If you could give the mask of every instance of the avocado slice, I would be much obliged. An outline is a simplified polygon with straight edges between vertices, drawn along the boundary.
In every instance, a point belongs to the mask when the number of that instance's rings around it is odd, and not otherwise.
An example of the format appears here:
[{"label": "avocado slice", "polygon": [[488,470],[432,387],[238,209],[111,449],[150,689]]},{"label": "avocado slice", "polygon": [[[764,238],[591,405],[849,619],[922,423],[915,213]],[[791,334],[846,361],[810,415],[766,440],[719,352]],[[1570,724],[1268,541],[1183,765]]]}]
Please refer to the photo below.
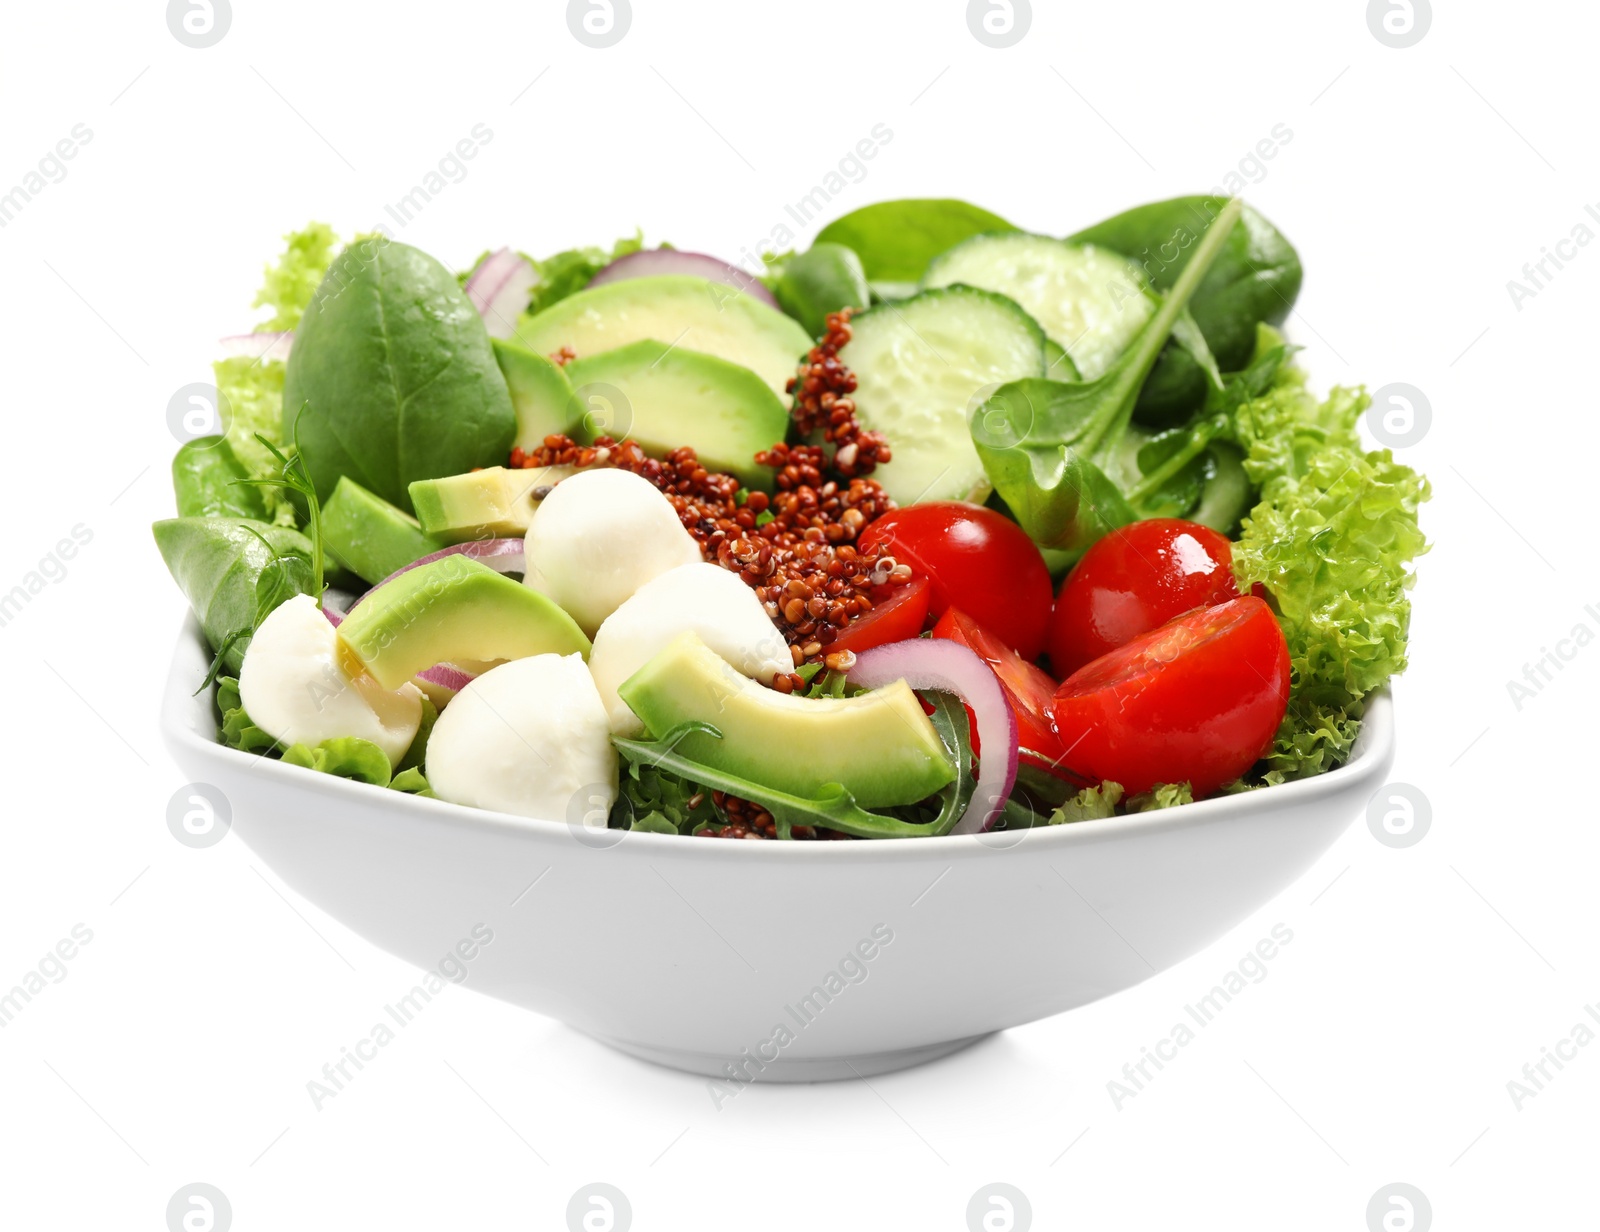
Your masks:
[{"label": "avocado slice", "polygon": [[591,444],[597,435],[632,438],[649,454],[660,456],[679,446],[692,446],[706,469],[734,474],[748,487],[771,490],[773,471],[755,463],[753,455],[784,439],[790,418],[782,400],[749,368],[686,348],[648,339],[572,362],[567,369],[581,399],[585,393],[611,406],[603,421],[587,415],[578,430],[580,441]]},{"label": "avocado slice", "polygon": [[492,343],[495,356],[509,389],[518,425],[514,446],[529,452],[543,444],[545,437],[555,434],[571,436],[582,418],[582,409],[574,399],[572,384],[563,368],[544,356],[507,341],[494,339]]},{"label": "avocado slice", "polygon": [[409,493],[423,532],[449,543],[489,538],[524,536],[538,504],[550,487],[575,473],[575,468],[568,466],[549,467],[516,469],[493,467],[437,479],[419,480],[410,485]]},{"label": "avocado slice", "polygon": [[413,517],[364,488],[343,475],[321,510],[321,527],[324,543],[349,569],[370,584],[377,584],[411,562],[447,546],[447,541],[428,536]]},{"label": "avocado slice", "polygon": [[780,397],[812,342],[802,327],[781,312],[725,284],[694,276],[664,275],[618,281],[578,292],[519,322],[515,342],[537,355],[551,355],[568,346],[581,358],[648,339],[659,339],[750,368]]},{"label": "avocado slice", "polygon": [[411,570],[366,595],[340,624],[337,636],[340,663],[354,676],[365,670],[387,689],[396,689],[420,672],[445,661],[517,659],[545,653],[589,655],[590,643],[569,615],[545,596],[463,555],[452,555]]},{"label": "avocado slice", "polygon": [[689,733],[674,747],[686,757],[796,796],[818,798],[829,784],[842,784],[864,809],[912,803],[930,796],[955,779],[955,771],[935,730],[912,689],[903,680],[854,698],[807,698],[776,692],[748,678],[707,647],[693,632],[683,633],[621,685],[618,693],[657,739],[690,720],[708,723],[723,733],[721,739],[699,731]]}]

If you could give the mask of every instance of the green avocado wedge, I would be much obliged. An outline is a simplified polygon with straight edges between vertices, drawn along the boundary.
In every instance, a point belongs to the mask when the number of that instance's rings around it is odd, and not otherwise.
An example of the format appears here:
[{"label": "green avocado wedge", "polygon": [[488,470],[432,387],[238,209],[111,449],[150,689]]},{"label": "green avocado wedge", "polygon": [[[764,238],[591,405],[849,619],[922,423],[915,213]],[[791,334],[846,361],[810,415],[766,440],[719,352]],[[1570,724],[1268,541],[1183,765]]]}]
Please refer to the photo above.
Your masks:
[{"label": "green avocado wedge", "polygon": [[533,353],[511,342],[495,338],[492,342],[495,358],[508,385],[517,425],[513,446],[530,452],[541,445],[546,437],[555,434],[573,436],[583,414],[574,397],[572,384],[563,368],[544,356]]},{"label": "green avocado wedge", "polygon": [[581,401],[592,403],[577,430],[579,442],[591,445],[597,435],[634,439],[650,455],[659,457],[682,445],[695,448],[699,461],[709,470],[735,474],[746,487],[772,490],[773,471],[754,462],[755,454],[783,440],[789,426],[788,410],[762,379],[749,369],[697,351],[655,340],[645,340],[571,362],[568,369]]},{"label": "green avocado wedge", "polygon": [[588,655],[590,642],[567,613],[543,595],[463,555],[452,555],[414,568],[371,592],[351,610],[338,629],[339,660],[353,676],[365,670],[387,689],[396,689],[419,673],[442,662],[509,660],[547,653]]},{"label": "green avocado wedge", "polygon": [[687,724],[707,724],[721,732],[721,738],[703,730],[688,730],[676,747],[685,757],[798,797],[822,798],[831,784],[841,785],[863,809],[908,804],[925,799],[955,780],[956,773],[935,730],[912,689],[903,681],[853,698],[808,698],[776,692],[742,675],[691,632],[678,637],[620,686],[619,694],[656,737]]},{"label": "green avocado wedge", "polygon": [[[749,368],[779,397],[813,342],[801,326],[776,309],[727,285],[696,276],[660,275],[613,282],[579,291],[538,314],[520,319],[514,343],[538,355],[551,355],[568,346],[580,360],[645,340],[657,339]],[[575,388],[582,382],[569,372]]]},{"label": "green avocado wedge", "polygon": [[379,235],[353,243],[334,260],[303,315],[286,368],[283,401],[283,441],[296,441],[320,499],[327,499],[343,474],[407,513],[412,509],[406,487],[414,481],[505,462],[516,431],[516,419],[506,381],[498,366],[483,322],[455,279],[434,257]]},{"label": "green avocado wedge", "polygon": [[428,536],[413,517],[343,475],[321,511],[321,530],[326,547],[351,571],[373,586],[408,564],[446,546],[446,541]]}]

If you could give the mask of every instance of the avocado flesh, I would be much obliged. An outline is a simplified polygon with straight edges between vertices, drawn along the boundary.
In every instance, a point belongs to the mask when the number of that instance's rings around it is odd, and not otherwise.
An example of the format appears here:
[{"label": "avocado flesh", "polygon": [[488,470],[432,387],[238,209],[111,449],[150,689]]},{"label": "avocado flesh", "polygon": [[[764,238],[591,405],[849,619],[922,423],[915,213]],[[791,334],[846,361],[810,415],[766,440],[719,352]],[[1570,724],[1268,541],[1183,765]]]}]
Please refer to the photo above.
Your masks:
[{"label": "avocado flesh", "polygon": [[464,555],[453,555],[417,567],[371,592],[351,610],[337,631],[340,662],[352,676],[365,671],[387,689],[395,689],[422,671],[441,663],[468,660],[510,660],[546,653],[587,655],[591,644],[570,616],[548,598]]},{"label": "avocado flesh", "polygon": [[413,517],[343,475],[321,510],[321,530],[325,544],[346,567],[370,584],[377,584],[406,565],[446,546],[446,541],[428,536]]},{"label": "avocado flesh", "polygon": [[597,435],[632,438],[651,456],[662,456],[680,446],[691,446],[707,470],[732,473],[747,487],[771,490],[774,472],[754,462],[755,454],[784,439],[790,418],[784,404],[752,370],[710,355],[655,340],[644,340],[572,362],[568,370],[581,401],[592,400],[594,412],[585,416],[578,431],[581,442],[591,444]]},{"label": "avocado flesh", "polygon": [[924,799],[950,783],[956,776],[939,738],[911,688],[903,680],[851,699],[807,698],[779,693],[743,676],[692,633],[684,633],[621,685],[618,693],[657,739],[690,720],[708,723],[722,733],[721,740],[703,732],[688,733],[674,747],[681,755],[794,796],[819,798],[829,784],[841,784],[863,808],[908,804]]},{"label": "avocado flesh", "polygon": [[517,431],[513,446],[530,452],[542,445],[545,437],[556,434],[572,436],[582,417],[582,410],[574,399],[572,384],[563,368],[541,354],[534,353],[505,340],[493,339],[492,344],[495,357],[508,386],[517,422]]},{"label": "avocado flesh", "polygon": [[724,284],[693,276],[666,275],[624,280],[581,291],[558,302],[536,315],[520,319],[514,342],[537,355],[551,355],[569,346],[580,359],[649,339],[659,339],[751,369],[779,396],[813,342],[799,325],[779,311]]},{"label": "avocado flesh", "polygon": [[544,491],[576,472],[570,466],[555,466],[539,468],[490,467],[457,475],[416,481],[410,485],[409,494],[423,530],[447,544],[488,538],[519,537],[526,533]]}]

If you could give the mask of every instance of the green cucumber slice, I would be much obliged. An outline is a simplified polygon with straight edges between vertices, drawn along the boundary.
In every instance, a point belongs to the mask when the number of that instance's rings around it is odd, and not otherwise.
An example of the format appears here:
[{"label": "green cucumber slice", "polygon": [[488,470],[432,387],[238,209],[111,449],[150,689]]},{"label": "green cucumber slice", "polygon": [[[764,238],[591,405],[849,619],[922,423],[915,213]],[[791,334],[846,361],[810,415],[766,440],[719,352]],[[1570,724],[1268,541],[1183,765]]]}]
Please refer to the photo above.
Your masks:
[{"label": "green cucumber slice", "polygon": [[[926,288],[965,284],[1009,296],[1036,319],[1049,337],[1067,351],[1084,380],[1093,380],[1107,370],[1155,309],[1144,289],[1147,281],[1140,265],[1109,249],[1026,233],[976,235],[933,260],[921,284]],[[1069,380],[1057,370],[1049,375]]]},{"label": "green cucumber slice", "polygon": [[997,385],[1046,373],[1046,338],[1038,323],[1009,298],[966,285],[921,292],[906,300],[876,306],[852,319],[853,338],[840,352],[840,360],[854,372],[858,383],[854,397],[861,422],[886,436],[893,458],[873,475],[900,505],[939,500],[984,500],[991,488],[971,439],[970,416]]}]

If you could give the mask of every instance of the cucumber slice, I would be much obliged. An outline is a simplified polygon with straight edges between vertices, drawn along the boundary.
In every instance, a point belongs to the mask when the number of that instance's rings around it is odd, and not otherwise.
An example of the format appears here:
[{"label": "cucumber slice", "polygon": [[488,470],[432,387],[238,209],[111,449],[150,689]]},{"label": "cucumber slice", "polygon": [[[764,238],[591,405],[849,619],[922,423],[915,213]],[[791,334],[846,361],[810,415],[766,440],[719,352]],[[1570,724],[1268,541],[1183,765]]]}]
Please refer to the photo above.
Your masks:
[{"label": "cucumber slice", "polygon": [[1047,369],[1047,376],[1054,380],[1067,381],[1078,381],[1082,379],[1081,374],[1070,356],[1060,344],[1047,336],[1045,346]]},{"label": "cucumber slice", "polygon": [[1033,316],[1052,340],[1068,351],[1084,380],[1094,380],[1112,364],[1155,309],[1144,289],[1147,281],[1140,265],[1108,249],[1025,233],[979,235],[958,245],[934,260],[923,280],[923,287],[939,287],[962,283],[1007,295]]},{"label": "cucumber slice", "polygon": [[906,300],[876,306],[852,319],[853,338],[840,352],[840,360],[852,370],[859,382],[854,397],[861,422],[886,435],[893,457],[873,475],[901,505],[938,500],[983,500],[991,488],[972,441],[969,425],[972,412],[996,385],[1046,374],[1045,337],[1039,325],[1010,298],[968,286],[923,291]]}]

